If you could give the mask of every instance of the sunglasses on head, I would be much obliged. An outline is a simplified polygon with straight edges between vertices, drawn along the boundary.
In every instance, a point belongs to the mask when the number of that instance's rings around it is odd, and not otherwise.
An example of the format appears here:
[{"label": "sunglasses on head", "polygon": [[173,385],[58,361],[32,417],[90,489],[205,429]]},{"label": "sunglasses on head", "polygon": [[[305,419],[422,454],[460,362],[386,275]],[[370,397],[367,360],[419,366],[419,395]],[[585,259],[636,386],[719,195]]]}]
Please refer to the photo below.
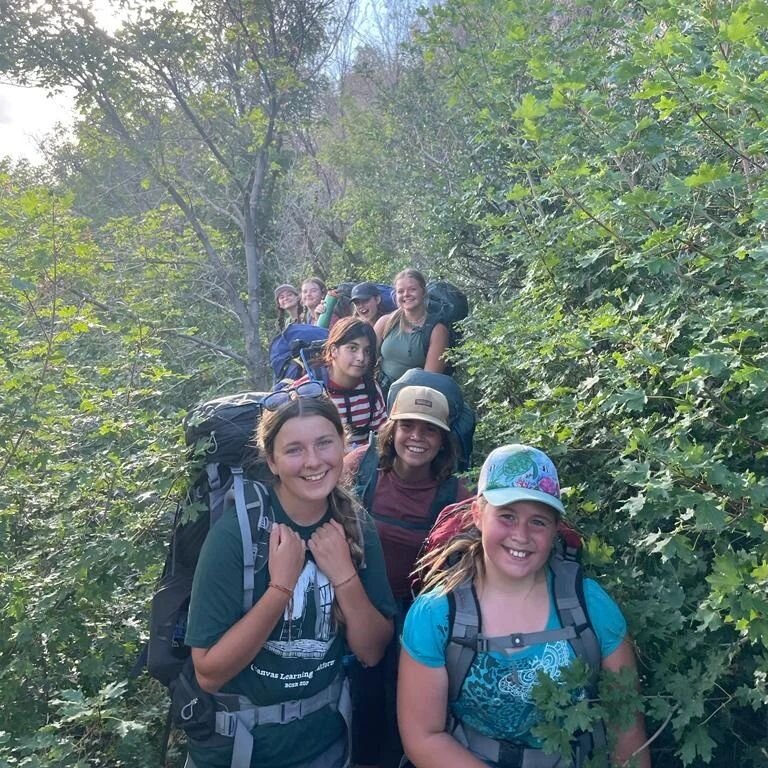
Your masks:
[{"label": "sunglasses on head", "polygon": [[311,399],[323,397],[327,394],[326,389],[322,382],[316,381],[308,381],[296,386],[273,392],[266,396],[261,402],[262,407],[267,410],[275,411],[285,404],[295,399]]}]

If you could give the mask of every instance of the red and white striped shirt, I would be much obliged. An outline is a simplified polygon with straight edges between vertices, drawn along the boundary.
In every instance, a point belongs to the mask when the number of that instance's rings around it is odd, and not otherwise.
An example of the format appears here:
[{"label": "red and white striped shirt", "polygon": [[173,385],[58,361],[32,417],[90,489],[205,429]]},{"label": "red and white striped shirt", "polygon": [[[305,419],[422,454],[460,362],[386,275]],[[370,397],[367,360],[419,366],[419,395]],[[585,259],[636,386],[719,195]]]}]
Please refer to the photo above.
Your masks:
[{"label": "red and white striped shirt", "polygon": [[[351,448],[366,442],[370,431],[376,432],[387,419],[386,407],[382,391],[375,381],[371,382],[372,390],[366,386],[365,380],[361,380],[356,387],[349,389],[341,387],[328,378],[326,385],[329,395],[339,411],[342,421],[351,433]],[[310,376],[306,375],[293,382],[295,386],[310,380]]]}]

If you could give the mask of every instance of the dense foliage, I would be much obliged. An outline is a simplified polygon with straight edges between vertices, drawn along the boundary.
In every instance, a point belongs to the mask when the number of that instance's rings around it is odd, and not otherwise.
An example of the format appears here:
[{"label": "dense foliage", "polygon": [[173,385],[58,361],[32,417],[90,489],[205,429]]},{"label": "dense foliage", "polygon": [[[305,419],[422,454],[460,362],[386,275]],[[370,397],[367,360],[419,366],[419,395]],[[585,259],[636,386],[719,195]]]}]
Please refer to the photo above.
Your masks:
[{"label": "dense foliage", "polygon": [[[768,208],[768,97],[766,91],[768,5],[764,2],[526,2],[522,0],[447,0],[410,22],[405,46],[368,45],[298,123],[283,126],[291,162],[275,163],[266,248],[283,274],[306,275],[310,269],[282,247],[310,241],[311,270],[336,277],[386,277],[410,262],[464,284],[474,304],[457,357],[459,375],[480,412],[478,454],[505,440],[541,444],[560,465],[570,511],[587,538],[586,560],[624,607],[637,643],[655,765],[762,766],[768,759],[768,458],[768,326],[765,321]],[[162,542],[183,474],[177,421],[184,408],[206,393],[245,387],[249,366],[220,356],[223,334],[235,335],[239,325],[214,296],[192,302],[208,268],[189,224],[153,184],[130,186],[136,161],[111,133],[106,154],[98,154],[99,123],[81,128],[81,143],[52,158],[50,184],[33,183],[22,167],[0,176],[0,350],[4,366],[0,403],[0,696],[15,703],[0,714],[0,765],[147,765],[157,760],[164,700],[160,688],[127,675],[146,628],[146,603],[162,560]],[[552,742],[591,716],[577,707],[541,734]],[[233,254],[238,231],[216,221],[216,245]],[[630,696],[606,690],[604,707],[620,714]],[[560,712],[555,689],[542,691],[542,704]],[[117,174],[131,198],[107,195]],[[183,340],[194,334],[210,343],[192,348]]]}]

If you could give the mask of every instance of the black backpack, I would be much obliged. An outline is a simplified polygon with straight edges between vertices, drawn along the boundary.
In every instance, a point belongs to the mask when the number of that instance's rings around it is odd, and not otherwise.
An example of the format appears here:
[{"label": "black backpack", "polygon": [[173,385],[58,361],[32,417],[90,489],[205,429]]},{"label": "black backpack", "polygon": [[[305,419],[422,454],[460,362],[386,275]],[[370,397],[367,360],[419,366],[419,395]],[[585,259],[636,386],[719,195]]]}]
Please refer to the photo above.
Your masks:
[{"label": "black backpack", "polygon": [[183,502],[177,506],[172,536],[162,576],[153,597],[149,640],[147,650],[147,668],[150,675],[172,690],[190,655],[190,648],[183,643],[193,578],[202,545],[210,529],[221,517],[226,507],[234,502],[243,540],[251,544],[244,547],[244,612],[250,609],[253,597],[254,574],[266,565],[272,518],[267,489],[245,465],[255,459],[255,452],[250,446],[261,411],[261,401],[266,393],[247,392],[209,401],[192,409],[184,419],[185,437],[192,459],[199,468]]},{"label": "black backpack", "polygon": [[469,315],[469,306],[467,296],[456,286],[448,281],[440,280],[434,280],[427,283],[427,320],[425,326],[424,337],[428,345],[432,328],[439,323],[445,324],[449,330],[449,347],[454,346],[460,339],[460,331],[457,324]]}]

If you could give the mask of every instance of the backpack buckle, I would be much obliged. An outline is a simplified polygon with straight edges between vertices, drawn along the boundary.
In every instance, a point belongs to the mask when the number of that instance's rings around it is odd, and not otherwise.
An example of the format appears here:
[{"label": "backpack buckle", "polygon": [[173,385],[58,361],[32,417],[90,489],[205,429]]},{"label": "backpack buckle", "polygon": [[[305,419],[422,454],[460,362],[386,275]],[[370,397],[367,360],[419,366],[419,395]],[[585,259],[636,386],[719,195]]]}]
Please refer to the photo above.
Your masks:
[{"label": "backpack buckle", "polygon": [[280,720],[281,724],[289,723],[302,718],[302,702],[299,700],[291,700],[293,701],[282,702],[280,705]]},{"label": "backpack buckle", "polygon": [[223,711],[217,711],[216,715],[215,732],[225,737],[232,738],[235,734],[237,723],[237,717],[234,713]]}]

